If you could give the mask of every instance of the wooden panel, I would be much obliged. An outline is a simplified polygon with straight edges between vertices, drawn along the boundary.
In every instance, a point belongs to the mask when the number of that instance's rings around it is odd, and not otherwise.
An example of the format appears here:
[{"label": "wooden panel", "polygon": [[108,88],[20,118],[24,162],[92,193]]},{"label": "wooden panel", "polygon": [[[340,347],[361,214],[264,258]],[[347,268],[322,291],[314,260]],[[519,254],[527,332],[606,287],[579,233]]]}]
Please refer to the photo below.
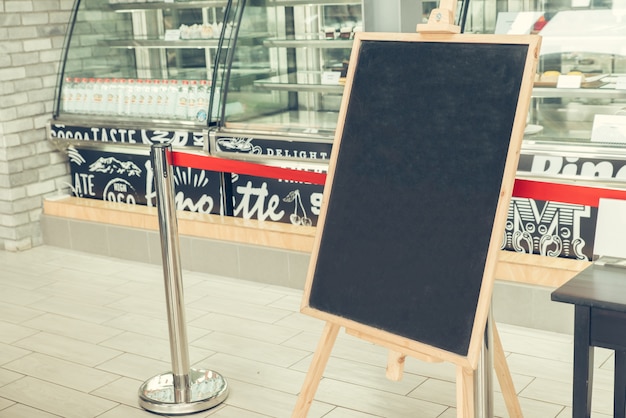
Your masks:
[{"label": "wooden panel", "polygon": [[[256,221],[237,218],[177,211],[179,234],[189,236],[220,240],[304,252],[311,252],[315,228],[281,223]],[[72,197],[67,197],[62,199],[44,200],[44,213],[47,215],[135,228],[145,229],[158,231],[157,208],[89,199],[83,199]]]},{"label": "wooden panel", "polygon": [[572,278],[578,273],[590,265],[591,261],[549,257],[536,255],[517,253],[509,251],[500,251],[495,275],[496,279],[506,281],[552,287],[557,288]]}]

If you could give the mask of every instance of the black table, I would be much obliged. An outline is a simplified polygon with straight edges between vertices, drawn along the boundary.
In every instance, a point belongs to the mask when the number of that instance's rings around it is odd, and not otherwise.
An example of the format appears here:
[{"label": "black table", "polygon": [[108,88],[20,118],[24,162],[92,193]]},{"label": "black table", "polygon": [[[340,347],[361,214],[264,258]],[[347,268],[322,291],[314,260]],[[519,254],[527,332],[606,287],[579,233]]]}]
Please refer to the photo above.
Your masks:
[{"label": "black table", "polygon": [[575,304],[574,355],[573,395],[573,418],[590,418],[592,390],[594,347],[602,347],[615,350],[614,417],[624,418],[626,409],[626,268],[594,265],[584,270],[552,293],[551,299],[555,301]]}]

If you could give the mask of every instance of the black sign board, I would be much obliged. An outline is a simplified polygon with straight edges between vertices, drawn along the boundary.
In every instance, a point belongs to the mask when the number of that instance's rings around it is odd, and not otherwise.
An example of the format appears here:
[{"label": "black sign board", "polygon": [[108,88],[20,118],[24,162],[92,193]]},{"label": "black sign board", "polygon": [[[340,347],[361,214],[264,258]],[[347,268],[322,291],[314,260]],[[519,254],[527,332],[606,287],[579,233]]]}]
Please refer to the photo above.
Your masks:
[{"label": "black sign board", "polygon": [[330,164],[302,308],[305,313],[414,351],[475,368],[490,302],[495,266],[502,239],[530,96],[539,40],[533,36],[453,35],[432,36],[360,33],[353,48],[349,74]]}]

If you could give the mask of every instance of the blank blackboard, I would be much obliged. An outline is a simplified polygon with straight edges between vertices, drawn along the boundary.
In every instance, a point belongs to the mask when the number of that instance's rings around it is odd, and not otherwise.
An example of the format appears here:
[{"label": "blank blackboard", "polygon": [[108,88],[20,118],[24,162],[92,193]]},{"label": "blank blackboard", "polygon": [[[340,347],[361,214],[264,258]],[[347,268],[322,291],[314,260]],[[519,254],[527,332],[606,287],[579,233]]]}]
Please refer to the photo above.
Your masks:
[{"label": "blank blackboard", "polygon": [[417,342],[421,351],[424,346],[463,357],[468,356],[472,340],[484,327],[491,295],[495,262],[501,242],[532,86],[539,40],[533,36],[454,35],[434,36],[365,33],[356,38],[340,116],[303,302],[302,312],[354,328]]}]

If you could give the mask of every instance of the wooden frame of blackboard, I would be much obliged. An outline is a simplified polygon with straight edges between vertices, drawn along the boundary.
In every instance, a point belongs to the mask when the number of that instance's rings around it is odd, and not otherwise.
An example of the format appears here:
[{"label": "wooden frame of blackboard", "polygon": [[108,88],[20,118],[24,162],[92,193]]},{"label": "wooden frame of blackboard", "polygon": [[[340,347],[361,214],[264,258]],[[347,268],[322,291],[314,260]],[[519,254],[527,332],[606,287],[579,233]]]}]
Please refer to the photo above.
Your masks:
[{"label": "wooden frame of blackboard", "polygon": [[[330,160],[329,169],[317,231],[302,302],[301,312],[328,322],[313,360],[307,381],[311,384],[312,388],[303,387],[303,392],[308,390],[309,394],[301,395],[294,416],[302,416],[298,411],[306,410],[301,403],[311,403],[317,383],[311,381],[310,376],[321,376],[339,328],[344,327],[348,333],[386,347],[398,355],[408,355],[426,360],[448,361],[457,365],[457,399],[459,411],[466,411],[468,406],[459,403],[471,403],[473,388],[471,381],[478,362],[491,300],[494,278],[494,274],[503,234],[520,151],[540,44],[540,37],[532,35],[463,35],[439,33],[411,34],[358,33],[355,39],[333,148]],[[457,321],[470,326],[462,331],[467,332],[467,338],[459,343],[453,342],[451,347],[431,341],[423,341],[413,335],[419,335],[419,329],[416,334],[404,335],[393,326],[388,327],[391,322],[377,322],[379,318],[368,317],[368,310],[374,305],[381,305],[383,315],[387,313],[384,309],[385,305],[391,308],[406,302],[416,306],[425,301],[419,299],[413,289],[403,287],[408,281],[398,281],[400,289],[390,296],[385,293],[387,288],[393,288],[397,284],[380,276],[363,280],[363,277],[346,278],[350,272],[343,270],[344,266],[358,267],[354,269],[365,276],[369,267],[385,264],[385,259],[376,259],[376,252],[370,248],[361,261],[357,260],[363,239],[378,236],[383,239],[390,238],[383,233],[376,235],[355,233],[365,224],[359,224],[359,214],[354,214],[358,220],[352,223],[346,213],[340,213],[347,208],[355,209],[347,200],[346,177],[354,180],[359,176],[347,177],[345,173],[350,170],[349,164],[357,163],[356,169],[372,168],[372,158],[362,166],[358,161],[359,156],[346,157],[347,153],[354,151],[352,144],[349,152],[344,149],[347,143],[354,144],[357,139],[349,138],[350,143],[345,138],[356,133],[363,134],[390,114],[400,114],[400,119],[396,117],[392,118],[395,123],[402,118],[412,118],[417,117],[412,106],[418,108],[423,112],[433,102],[433,106],[430,110],[438,111],[437,106],[451,100],[458,100],[463,103],[469,103],[463,89],[473,84],[467,80],[482,80],[481,86],[485,85],[484,80],[493,76],[494,83],[503,83],[493,88],[500,89],[506,85],[507,91],[517,93],[517,97],[505,102],[508,122],[503,122],[505,128],[509,129],[507,137],[490,138],[488,133],[484,136],[479,136],[487,141],[484,145],[487,153],[491,151],[489,140],[497,144],[503,166],[494,180],[493,172],[487,173],[485,179],[490,181],[488,193],[491,199],[486,207],[489,221],[488,229],[483,226],[481,232],[486,238],[486,246],[479,251],[484,251],[479,257],[463,260],[470,264],[479,264],[480,277],[473,277],[477,299],[469,298],[472,318],[468,318],[464,314],[458,318],[453,318],[451,322]],[[398,96],[407,97],[402,90],[406,88],[415,98],[415,102],[399,100],[396,107],[376,108],[378,119],[366,110],[360,117],[353,115],[385,98],[375,94],[370,97],[371,102],[362,99],[367,95],[357,94],[360,89],[370,89],[380,94],[379,83],[398,84],[390,91]],[[411,165],[410,158],[398,158],[402,153],[390,151],[377,147],[380,173],[374,175],[389,176],[389,182],[398,181],[384,164]],[[494,110],[492,105],[499,106],[499,102],[490,103],[491,99],[498,97],[499,92],[470,91],[476,101],[476,110]],[[422,52],[429,54],[426,65],[434,63],[440,53],[444,52],[435,72],[432,68],[423,68],[423,72],[416,71],[415,63],[404,66],[399,64],[404,60],[415,59]],[[415,77],[427,77],[436,87],[427,92],[411,90],[412,83],[406,82]],[[443,114],[456,136],[460,133],[453,128],[464,116],[465,112],[472,115],[471,109],[457,109],[455,114]],[[507,68],[502,59],[508,57],[509,51],[516,57],[506,71],[515,70],[510,78],[514,86],[509,86],[509,74],[492,74],[488,71],[497,71],[500,66]],[[382,285],[380,294],[376,292],[376,299],[364,298],[362,303],[368,306],[358,306],[364,293],[378,288],[365,286],[367,280],[379,280],[376,285]],[[380,219],[388,214],[383,210],[377,217],[375,213],[365,213],[373,223],[376,218],[379,225],[372,223],[371,228],[385,228],[389,227]],[[424,296],[429,298],[428,303],[439,303],[437,296],[442,294],[427,289],[431,284],[436,286],[436,282],[431,282],[423,290]],[[459,327],[455,325],[448,329],[444,326],[439,326],[434,332],[435,338],[456,332]],[[457,181],[479,189],[483,184],[473,185],[466,171],[460,171],[464,176]],[[389,67],[385,60],[377,59],[375,55],[386,48],[393,51],[383,52],[389,60]],[[442,159],[450,158],[449,151],[444,145],[439,154]],[[417,277],[421,273],[412,263],[407,275],[413,274]],[[482,73],[471,66],[484,63],[487,71]],[[367,187],[361,185],[354,194],[368,193]],[[461,201],[457,202],[446,202],[451,205],[457,204],[464,206],[456,215],[460,215],[466,208]],[[364,141],[361,157],[366,156],[369,150],[364,147],[371,145]],[[413,246],[418,240],[425,241],[434,237],[422,236],[411,242]],[[415,321],[407,326],[418,328],[425,322]],[[458,254],[450,254],[448,264],[453,264]],[[373,269],[377,272],[385,271],[394,272],[394,268]],[[442,138],[432,137],[430,142],[437,144]],[[463,68],[464,59],[468,61],[471,68]],[[437,249],[446,248],[448,242],[442,242]],[[460,58],[461,64],[451,60],[451,56]],[[411,251],[402,254],[410,261]],[[370,79],[373,73],[380,75],[379,79]],[[422,150],[413,144],[410,151]],[[402,300],[402,293],[410,295],[408,299]],[[493,118],[494,125],[500,123],[499,118]],[[430,150],[431,155],[436,155],[438,149]],[[428,315],[418,316],[428,322]],[[457,198],[465,194],[449,194]],[[366,128],[355,128],[356,125],[366,125]],[[412,178],[415,182],[419,186],[419,178]],[[363,263],[364,268],[358,268],[359,261]],[[441,315],[440,311],[433,311],[433,315]],[[411,51],[414,47],[418,50],[417,55]],[[392,254],[391,261],[399,261]],[[477,58],[472,59],[472,52],[476,53]],[[466,127],[473,121],[464,121]],[[445,125],[446,122],[438,121],[438,125]],[[496,167],[500,163],[489,162]],[[367,177],[370,173],[359,172]],[[450,291],[454,290],[454,286],[448,286]],[[419,202],[423,194],[414,201]],[[412,201],[404,198],[403,203]],[[471,153],[464,157],[468,157],[476,155]],[[391,155],[391,161],[384,160]],[[437,208],[443,208],[440,201]],[[355,248],[345,250],[354,244]],[[473,271],[477,271],[475,265],[472,265]],[[370,70],[360,70],[361,66]],[[380,130],[370,129],[380,134]],[[336,257],[336,262],[328,263]],[[459,275],[459,283],[464,278]],[[363,85],[365,79],[370,83]],[[435,118],[442,115],[430,115]],[[478,182],[483,183],[479,175]],[[459,248],[451,244],[450,248]],[[407,135],[404,130],[400,135]],[[446,97],[441,100],[440,94]],[[423,98],[418,96],[424,92]],[[446,167],[454,167],[454,163]],[[418,217],[421,212],[416,210]],[[395,53],[392,47],[397,47]],[[422,211],[429,209],[421,207]],[[346,237],[340,237],[344,232]],[[346,246],[339,245],[340,241]],[[505,141],[504,145],[498,141]],[[379,244],[386,245],[386,241]],[[335,204],[338,199],[341,203]],[[347,221],[347,226],[342,223]],[[392,230],[398,232],[398,228]],[[436,184],[431,186],[437,188]],[[384,299],[389,296],[389,300]]]}]

